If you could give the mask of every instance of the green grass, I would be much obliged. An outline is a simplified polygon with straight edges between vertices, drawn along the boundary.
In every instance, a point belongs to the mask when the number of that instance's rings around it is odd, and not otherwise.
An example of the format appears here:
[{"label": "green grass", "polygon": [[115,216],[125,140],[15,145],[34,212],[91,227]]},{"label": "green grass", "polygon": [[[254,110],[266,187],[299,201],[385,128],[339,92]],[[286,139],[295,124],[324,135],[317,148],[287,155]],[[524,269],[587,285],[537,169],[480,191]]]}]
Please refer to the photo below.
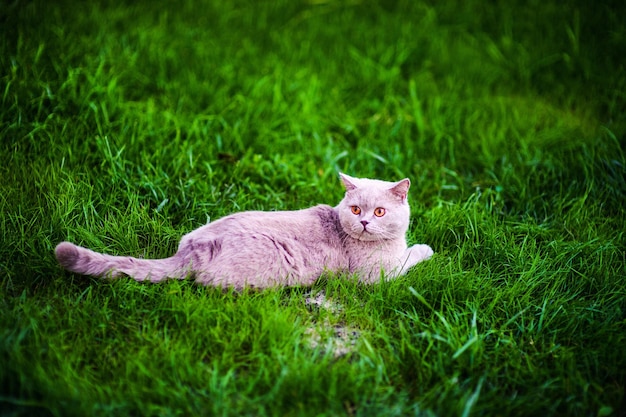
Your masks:
[{"label": "green grass", "polygon": [[[370,416],[415,415],[596,416],[623,415],[626,384],[626,74],[626,29],[622,2],[355,1],[139,1],[128,7],[107,1],[74,2],[16,1],[0,7],[0,408],[6,416],[163,415],[327,415]],[[307,288],[237,292],[195,286],[191,281],[144,284],[127,279],[108,281],[68,274],[57,267],[52,248],[67,239],[99,251],[149,257],[170,256],[182,234],[229,213],[250,209],[279,210],[337,203],[342,195],[336,172],[392,180],[412,178],[410,243],[430,243],[437,255],[398,280],[368,287],[344,277],[326,276],[312,287],[340,308],[310,308]],[[359,333],[351,353],[336,357],[330,326],[344,326]],[[309,329],[318,329],[322,343],[313,349]]]}]

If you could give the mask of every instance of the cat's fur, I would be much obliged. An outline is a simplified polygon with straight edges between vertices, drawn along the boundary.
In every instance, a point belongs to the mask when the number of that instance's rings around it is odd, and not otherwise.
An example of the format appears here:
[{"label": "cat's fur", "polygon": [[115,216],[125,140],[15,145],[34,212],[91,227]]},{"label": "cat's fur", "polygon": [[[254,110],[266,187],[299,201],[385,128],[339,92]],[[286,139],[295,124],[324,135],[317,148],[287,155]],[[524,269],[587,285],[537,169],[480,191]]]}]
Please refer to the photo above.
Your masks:
[{"label": "cat's fur", "polygon": [[335,207],[320,205],[297,211],[267,212],[243,212],[230,215],[201,227],[182,237],[176,255],[166,259],[150,260],[101,254],[68,242],[61,242],[54,251],[59,262],[66,270],[87,275],[116,277],[124,274],[140,281],[146,280],[157,282],[167,278],[185,278],[192,275],[198,283],[209,285],[259,288],[284,285],[311,285],[324,271],[356,273],[361,281],[370,283],[380,280],[382,272],[386,278],[393,278],[403,274],[416,263],[427,259],[434,253],[428,245],[407,246],[405,235],[408,228],[410,211],[406,196],[411,182],[407,178],[395,183],[376,180],[355,178],[340,174],[346,193],[342,201]]}]

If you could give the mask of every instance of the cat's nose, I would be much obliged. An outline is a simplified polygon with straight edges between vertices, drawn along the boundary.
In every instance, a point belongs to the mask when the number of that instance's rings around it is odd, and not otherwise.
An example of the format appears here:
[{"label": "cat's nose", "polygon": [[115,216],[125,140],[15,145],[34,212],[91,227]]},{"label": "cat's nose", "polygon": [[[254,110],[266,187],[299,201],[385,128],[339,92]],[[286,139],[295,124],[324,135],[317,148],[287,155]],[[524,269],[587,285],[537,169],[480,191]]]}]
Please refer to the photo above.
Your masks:
[{"label": "cat's nose", "polygon": [[368,225],[366,224],[369,224],[369,222],[365,220],[363,220],[360,222],[364,227]]}]

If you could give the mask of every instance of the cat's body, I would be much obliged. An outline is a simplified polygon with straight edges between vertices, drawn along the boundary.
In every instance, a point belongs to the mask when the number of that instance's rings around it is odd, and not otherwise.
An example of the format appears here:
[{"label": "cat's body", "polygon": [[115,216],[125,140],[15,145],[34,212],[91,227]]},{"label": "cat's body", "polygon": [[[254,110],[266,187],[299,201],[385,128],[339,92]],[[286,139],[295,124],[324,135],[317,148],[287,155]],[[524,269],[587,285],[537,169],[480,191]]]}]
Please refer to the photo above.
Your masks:
[{"label": "cat's body", "polygon": [[165,259],[149,260],[100,254],[67,242],[59,243],[55,252],[60,264],[68,270],[86,275],[105,276],[127,275],[137,280],[161,281],[166,278],[183,278],[194,276],[197,282],[208,285],[261,288],[288,285],[311,285],[324,271],[357,273],[362,282],[377,282],[383,272],[388,279],[403,274],[416,263],[429,258],[433,252],[427,245],[417,245],[407,248],[405,237],[409,222],[409,207],[405,197],[410,184],[408,178],[396,183],[354,178],[341,174],[347,194],[337,207],[321,205],[298,211],[276,212],[243,212],[230,215],[201,227],[182,237],[176,255]]}]

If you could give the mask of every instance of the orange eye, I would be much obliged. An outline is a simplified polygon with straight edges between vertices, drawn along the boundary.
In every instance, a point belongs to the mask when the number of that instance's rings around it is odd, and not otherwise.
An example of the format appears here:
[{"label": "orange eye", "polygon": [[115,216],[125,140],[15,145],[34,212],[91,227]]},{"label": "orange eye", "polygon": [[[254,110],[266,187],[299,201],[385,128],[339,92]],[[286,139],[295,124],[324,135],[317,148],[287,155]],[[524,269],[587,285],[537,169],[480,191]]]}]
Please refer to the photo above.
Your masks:
[{"label": "orange eye", "polygon": [[356,206],[351,206],[351,211],[354,215],[358,215],[362,212],[361,211],[360,207]]},{"label": "orange eye", "polygon": [[381,217],[385,215],[386,211],[384,208],[379,207],[374,210],[374,215],[377,217]]}]

